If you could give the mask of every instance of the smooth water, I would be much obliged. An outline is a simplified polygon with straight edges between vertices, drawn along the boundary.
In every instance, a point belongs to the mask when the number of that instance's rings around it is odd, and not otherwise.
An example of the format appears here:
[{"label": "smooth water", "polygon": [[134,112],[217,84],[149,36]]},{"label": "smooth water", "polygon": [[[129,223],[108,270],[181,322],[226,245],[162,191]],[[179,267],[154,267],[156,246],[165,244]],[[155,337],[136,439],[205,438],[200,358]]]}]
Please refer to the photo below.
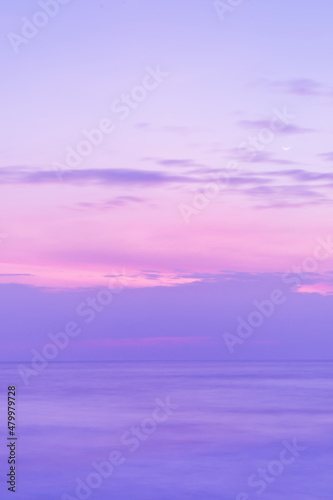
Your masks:
[{"label": "smooth water", "polygon": [[[100,500],[224,500],[333,500],[333,363],[302,363],[148,362],[125,362],[120,363],[68,363],[50,365],[36,377],[31,377],[27,388],[21,381],[15,364],[1,364],[1,458],[0,499],[13,498],[17,500],[43,500],[85,498]],[[6,386],[15,384],[17,388],[17,493],[8,492],[5,485],[7,469]],[[107,461],[114,450],[115,465],[103,468],[106,479],[97,474],[94,465]],[[295,439],[300,451],[287,452],[288,464],[281,465],[281,452],[286,449],[285,440],[291,446]],[[86,483],[89,476],[90,486],[75,493],[77,477]],[[257,472],[260,467],[272,471],[260,479]],[[169,397],[169,410],[161,409],[161,403]],[[252,487],[247,481],[252,475]]]}]

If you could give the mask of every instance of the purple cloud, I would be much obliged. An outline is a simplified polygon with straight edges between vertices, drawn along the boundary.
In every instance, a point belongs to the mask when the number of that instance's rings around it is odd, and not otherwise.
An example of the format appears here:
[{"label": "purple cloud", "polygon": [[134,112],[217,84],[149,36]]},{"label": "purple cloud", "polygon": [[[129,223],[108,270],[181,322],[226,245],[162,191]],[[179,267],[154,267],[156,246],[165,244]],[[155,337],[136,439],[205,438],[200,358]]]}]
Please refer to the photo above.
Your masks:
[{"label": "purple cloud", "polygon": [[[62,171],[62,178],[63,182],[79,185],[85,184],[122,185],[160,185],[172,183],[180,183],[197,182],[196,180],[185,176],[177,175],[169,175],[159,171],[127,169],[94,169],[80,170]],[[13,168],[4,168],[0,169],[0,184],[47,184],[59,182],[55,171],[49,170],[31,170],[11,167]]]},{"label": "purple cloud", "polygon": [[323,158],[325,160],[331,162],[333,162],[333,152],[328,152],[326,153],[322,153],[317,156],[319,156]]},{"label": "purple cloud", "polygon": [[186,167],[195,167],[200,165],[190,159],[163,159],[157,161],[158,164],[167,166]]},{"label": "purple cloud", "polygon": [[[264,301],[275,288],[281,289],[287,300],[262,327],[256,331],[253,340],[260,341],[265,340],[278,341],[278,346],[264,353],[249,344],[239,351],[239,356],[245,359],[275,359],[305,359],[312,358],[323,359],[330,356],[331,330],[330,324],[333,296],[316,293],[297,293],[280,273],[230,273],[205,274],[202,281],[191,284],[163,287],[130,289],[122,291],[121,300],[115,300],[110,308],[97,317],[93,325],[85,325],[84,340],[102,342],[103,351],[90,345],[64,351],[62,360],[99,359],[114,360],[141,359],[231,359],[221,339],[221,332],[234,332],[237,326],[237,317],[242,315],[246,319],[253,308],[254,301]],[[0,285],[0,300],[6,304],[2,317],[6,328],[1,338],[1,360],[29,359],[31,347],[25,344],[42,345],[48,339],[47,334],[54,331],[71,318],[78,304],[87,298],[87,290],[60,290],[49,293],[42,289],[20,285]],[[193,350],[178,349],[172,345],[157,352],[149,349],[126,349],[122,350],[104,349],[104,342],[114,343],[130,336],[135,343],[148,338],[150,343],[156,343],[161,337],[169,340],[199,338],[199,345]],[[332,275],[304,274],[301,285],[321,283],[332,284]],[[218,338],[220,349],[216,350],[216,345],[209,346],[205,341]],[[99,289],[89,289],[88,293],[95,296]],[[19,304],[20,315],[11,314]],[[11,349],[4,348],[8,342],[13,344]],[[29,337],[25,328],[29,324]]]},{"label": "purple cloud", "polygon": [[286,93],[302,96],[313,97],[318,97],[332,95],[332,89],[312,79],[304,78],[298,79],[292,79],[288,81],[281,81],[271,82],[270,86]]},{"label": "purple cloud", "polygon": [[[271,129],[271,124],[269,120],[242,120],[237,123],[241,126],[248,129],[254,129],[258,130],[264,128]],[[289,124],[291,125],[285,125],[283,129],[279,130],[279,134],[293,134],[312,133],[316,130]]]},{"label": "purple cloud", "polygon": [[[301,169],[294,169],[292,170],[268,171],[259,174],[251,172],[230,179],[225,188],[225,193],[236,194],[241,192],[253,199],[260,200],[263,204],[253,206],[256,208],[290,208],[314,205],[332,204],[333,200],[331,199],[330,192],[333,186],[333,173],[316,172],[312,172]],[[289,184],[292,180],[293,184]]]},{"label": "purple cloud", "polygon": [[77,203],[77,207],[81,209],[89,209],[106,210],[129,205],[133,203],[145,203],[146,199],[133,196],[119,196],[112,199],[102,201],[98,203],[86,202]]},{"label": "purple cloud", "polygon": [[[283,165],[297,165],[300,163],[295,161],[277,158],[270,152],[266,151],[256,151],[255,158],[251,159],[250,163],[265,163]],[[245,150],[241,148],[234,148],[229,150],[229,154],[231,154],[231,158],[242,158],[242,154],[244,154]]]},{"label": "purple cloud", "polygon": [[0,274],[0,277],[9,277],[20,276],[20,277],[24,276],[28,276],[32,277],[36,275],[24,273],[12,273],[10,274]]}]

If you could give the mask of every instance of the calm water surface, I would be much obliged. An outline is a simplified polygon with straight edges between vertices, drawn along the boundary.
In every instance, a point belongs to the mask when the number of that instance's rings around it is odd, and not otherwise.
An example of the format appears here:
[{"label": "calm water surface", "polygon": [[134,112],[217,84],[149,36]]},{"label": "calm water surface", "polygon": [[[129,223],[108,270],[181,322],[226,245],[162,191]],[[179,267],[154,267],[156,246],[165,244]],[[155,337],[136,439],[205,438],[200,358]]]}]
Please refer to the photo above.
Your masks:
[{"label": "calm water surface", "polygon": [[[51,365],[25,388],[14,364],[0,364],[1,393],[1,426],[2,431],[0,499],[13,498],[17,500],[42,500],[86,498],[104,500],[333,500],[333,363],[243,363],[203,362],[145,363],[79,363]],[[5,476],[8,471],[6,463],[6,387],[13,384],[17,386],[18,485],[16,495],[6,491]],[[98,488],[82,489],[76,494],[77,478],[86,483],[87,476],[97,472],[93,465],[106,461],[116,449],[119,462],[108,478],[101,480],[95,474],[89,478],[101,483]],[[285,446],[284,442],[293,443],[294,439],[301,450],[289,465],[276,464]],[[257,469],[269,467],[278,475],[268,474],[268,481],[259,478]],[[171,410],[155,410],[167,397]],[[255,486],[247,484],[250,476]],[[133,435],[138,427],[140,435]]]}]

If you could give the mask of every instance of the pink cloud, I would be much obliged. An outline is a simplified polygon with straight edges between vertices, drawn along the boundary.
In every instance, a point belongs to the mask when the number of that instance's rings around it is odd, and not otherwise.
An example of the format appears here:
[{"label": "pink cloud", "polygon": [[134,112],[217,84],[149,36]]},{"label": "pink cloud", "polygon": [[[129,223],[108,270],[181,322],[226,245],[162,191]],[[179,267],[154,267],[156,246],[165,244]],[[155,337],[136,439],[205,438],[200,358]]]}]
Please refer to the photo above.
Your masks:
[{"label": "pink cloud", "polygon": [[328,295],[333,294],[333,285],[328,283],[316,283],[312,284],[305,284],[299,287],[297,290],[298,293],[309,293],[307,294],[313,293],[317,293],[323,295]]}]

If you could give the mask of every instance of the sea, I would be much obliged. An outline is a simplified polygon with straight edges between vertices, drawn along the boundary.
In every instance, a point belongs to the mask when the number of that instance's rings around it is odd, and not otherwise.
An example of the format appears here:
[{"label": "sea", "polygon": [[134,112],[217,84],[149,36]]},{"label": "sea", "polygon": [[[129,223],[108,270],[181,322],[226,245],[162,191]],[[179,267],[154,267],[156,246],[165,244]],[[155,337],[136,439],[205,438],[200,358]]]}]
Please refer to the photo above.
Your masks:
[{"label": "sea", "polygon": [[[29,379],[25,386],[15,363],[1,363],[0,368],[1,401],[0,406],[0,499],[31,500],[247,500],[333,500],[333,362],[148,362],[137,362],[98,362],[52,363]],[[7,415],[7,386],[15,386],[15,492],[8,490],[9,452],[14,442],[8,434]]]}]

